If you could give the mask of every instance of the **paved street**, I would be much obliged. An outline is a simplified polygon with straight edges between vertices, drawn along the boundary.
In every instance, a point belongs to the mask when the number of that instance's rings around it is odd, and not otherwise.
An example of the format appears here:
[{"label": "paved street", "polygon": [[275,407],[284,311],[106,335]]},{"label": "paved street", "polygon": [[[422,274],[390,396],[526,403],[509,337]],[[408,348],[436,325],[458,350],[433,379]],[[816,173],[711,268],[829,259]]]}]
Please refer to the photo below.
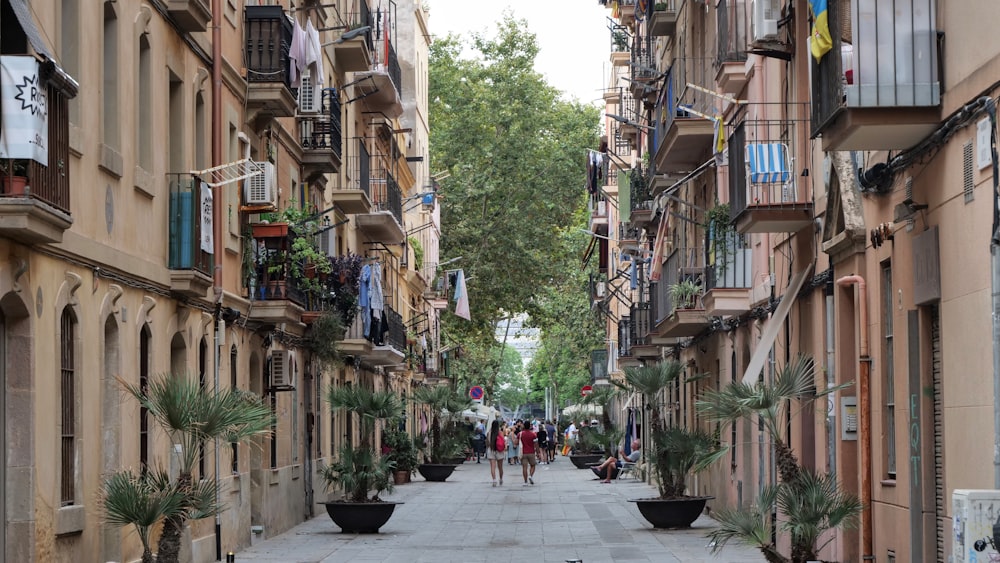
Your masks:
[{"label": "paved street", "polygon": [[575,469],[568,459],[560,456],[554,464],[537,466],[534,486],[522,486],[520,467],[507,465],[503,487],[491,488],[488,463],[465,462],[445,483],[426,482],[417,474],[414,482],[398,487],[387,499],[404,501],[378,535],[343,534],[324,513],[277,537],[257,542],[253,547],[235,555],[239,563],[370,562],[559,562],[578,559],[586,563],[614,561],[753,563],[765,561],[756,549],[734,544],[715,556],[710,553],[705,535],[715,522],[702,515],[691,530],[677,531],[654,530],[627,499],[655,496],[654,488],[631,479],[603,485],[588,471]]}]

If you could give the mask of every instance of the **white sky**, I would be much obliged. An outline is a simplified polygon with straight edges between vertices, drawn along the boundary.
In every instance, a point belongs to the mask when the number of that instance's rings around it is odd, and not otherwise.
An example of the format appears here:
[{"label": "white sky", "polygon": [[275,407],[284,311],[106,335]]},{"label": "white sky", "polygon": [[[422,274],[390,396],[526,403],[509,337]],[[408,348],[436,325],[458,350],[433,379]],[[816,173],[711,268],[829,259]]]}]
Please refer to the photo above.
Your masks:
[{"label": "white sky", "polygon": [[468,37],[471,32],[484,32],[489,38],[496,35],[496,22],[500,21],[505,10],[510,9],[515,19],[528,21],[528,29],[536,35],[540,51],[536,59],[536,70],[545,76],[549,84],[585,104],[594,104],[601,98],[608,76],[610,49],[610,34],[607,28],[607,21],[610,11],[595,0],[523,0],[516,2],[505,0],[424,0],[430,9],[429,27],[432,35],[459,34]]}]

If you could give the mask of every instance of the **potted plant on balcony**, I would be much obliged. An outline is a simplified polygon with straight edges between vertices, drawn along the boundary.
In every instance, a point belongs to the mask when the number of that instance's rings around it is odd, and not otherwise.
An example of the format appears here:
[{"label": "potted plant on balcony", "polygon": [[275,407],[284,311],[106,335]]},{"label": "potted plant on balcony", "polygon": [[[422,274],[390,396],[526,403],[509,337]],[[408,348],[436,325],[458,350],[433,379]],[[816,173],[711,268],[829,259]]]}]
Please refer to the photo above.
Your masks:
[{"label": "potted plant on balcony", "polygon": [[393,477],[395,486],[410,482],[412,473],[418,465],[418,451],[411,437],[406,431],[401,429],[399,422],[393,422],[387,430],[383,432],[383,445],[386,452],[385,456],[394,464],[394,472]]},{"label": "potted plant on balcony", "polygon": [[666,11],[667,7],[667,3],[665,2],[656,2],[653,7],[655,12],[661,12]]},{"label": "potted plant on balcony", "polygon": [[333,367],[339,365],[343,359],[338,343],[344,338],[345,328],[343,321],[339,313],[334,311],[324,311],[312,322],[305,338],[305,346],[320,363],[323,367]]},{"label": "potted plant on balcony", "polygon": [[25,159],[6,159],[0,161],[0,175],[2,175],[3,194],[8,195],[26,195],[28,192],[28,161]]},{"label": "potted plant on balcony", "polygon": [[416,468],[427,481],[445,481],[459,464],[451,463],[462,451],[467,441],[453,422],[455,417],[471,406],[471,402],[458,394],[448,385],[418,388],[414,394],[415,402],[429,406],[431,421],[428,435],[424,436],[427,447],[423,453],[424,462]]},{"label": "potted plant on balcony", "polygon": [[691,309],[696,307],[697,303],[697,298],[701,292],[701,286],[692,279],[685,279],[669,287],[670,293],[675,309]]},{"label": "potted plant on balcony", "polygon": [[718,443],[713,436],[704,432],[677,427],[666,427],[660,412],[660,394],[680,377],[683,371],[682,363],[670,360],[647,366],[625,368],[625,387],[642,396],[650,416],[648,449],[645,454],[658,487],[659,497],[653,498],[633,499],[641,513],[655,528],[688,528],[701,513],[707,501],[714,497],[687,496],[687,481],[689,477],[707,468],[726,454],[727,448]]},{"label": "potted plant on balcony", "polygon": [[628,50],[628,39],[626,34],[622,31],[614,31],[612,35],[612,39],[615,51],[620,52],[624,52]]},{"label": "potted plant on balcony", "polygon": [[347,411],[349,416],[356,415],[360,420],[360,442],[356,448],[346,444],[340,448],[337,460],[322,468],[319,473],[328,490],[340,488],[343,492],[342,500],[323,502],[330,517],[345,533],[377,533],[391,516],[398,502],[383,501],[379,496],[383,491],[392,492],[393,485],[390,478],[395,468],[394,462],[375,450],[375,432],[377,423],[398,416],[402,409],[402,404],[395,393],[388,391],[375,391],[361,385],[328,388],[325,399],[333,411]]}]

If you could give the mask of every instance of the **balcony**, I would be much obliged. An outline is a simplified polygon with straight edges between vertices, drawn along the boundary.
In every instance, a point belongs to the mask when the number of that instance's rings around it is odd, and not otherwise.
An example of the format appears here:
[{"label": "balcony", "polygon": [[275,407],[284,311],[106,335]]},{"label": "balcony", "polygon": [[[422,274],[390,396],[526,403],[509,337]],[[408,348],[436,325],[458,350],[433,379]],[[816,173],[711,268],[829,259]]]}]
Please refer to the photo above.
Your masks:
[{"label": "balcony", "polygon": [[[653,360],[660,356],[660,347],[652,342],[652,303],[648,301],[640,301],[630,306],[630,317],[631,321],[629,338],[631,342],[631,356],[639,360]],[[650,286],[646,284],[647,291]]]},{"label": "balcony", "polygon": [[637,37],[633,44],[630,72],[631,73],[629,87],[634,100],[641,100],[650,104],[655,103],[658,90],[656,83],[661,77],[661,73],[656,69],[658,61],[655,55],[655,50],[648,40],[644,41]]},{"label": "balcony", "polygon": [[405,361],[406,340],[405,327],[399,314],[387,306],[382,312],[383,321],[386,325],[384,330],[373,330],[372,322],[369,326],[369,331],[365,333],[363,318],[364,311],[359,311],[345,333],[344,340],[339,343],[339,348],[343,354],[357,357],[361,361],[376,366],[392,366],[401,364]]},{"label": "balcony", "polygon": [[628,26],[634,23],[636,19],[636,0],[620,0],[612,6],[612,17],[619,20],[622,25]]},{"label": "balcony", "polygon": [[357,227],[369,240],[382,242],[388,244],[399,244],[406,238],[402,226],[402,193],[385,159],[376,155],[361,166],[362,175],[357,178],[360,189],[371,196],[371,209],[366,213],[360,213],[354,219]]},{"label": "balcony", "polygon": [[202,32],[207,30],[212,18],[211,6],[208,0],[165,0],[166,7],[168,14],[181,30],[187,32]]},{"label": "balcony", "polygon": [[654,214],[652,207],[653,203],[653,199],[649,190],[648,179],[641,166],[637,165],[629,174],[630,194],[630,208],[629,219],[634,226],[641,229],[646,227],[652,221]]},{"label": "balcony", "polygon": [[643,250],[641,241],[643,240],[642,229],[629,222],[620,222],[618,226],[618,241],[619,249],[624,253],[634,256],[640,255]]},{"label": "balcony", "polygon": [[608,210],[609,204],[606,197],[603,192],[597,192],[588,197],[588,205],[590,214],[589,225],[590,231],[605,236],[608,234],[609,226],[609,214]]},{"label": "balcony", "polygon": [[[5,160],[2,164],[13,163],[12,169],[0,173],[2,180],[0,194],[0,236],[28,244],[60,243],[64,233],[74,223],[70,211],[70,191],[68,99],[76,95],[76,85],[58,79],[64,75],[50,63],[42,63],[39,72],[43,80],[48,82],[48,167],[34,160],[18,159]],[[17,139],[11,139],[13,145]]]},{"label": "balcony", "polygon": [[336,88],[321,89],[322,100],[319,114],[303,114],[298,117],[300,140],[302,148],[302,162],[306,180],[311,181],[325,174],[339,172],[342,162],[342,138],[341,105]]},{"label": "balcony", "polygon": [[706,93],[693,89],[687,88],[683,72],[686,61],[678,60],[668,72],[655,109],[654,137],[655,141],[654,164],[657,173],[676,174],[685,173],[695,169],[710,157],[716,126],[714,120],[702,116],[714,114],[713,105],[714,101]]},{"label": "balcony", "polygon": [[374,19],[366,2],[359,2],[359,12],[347,14],[345,20],[351,22],[350,27],[343,32],[346,33],[353,29],[368,27],[367,30],[349,39],[342,39],[334,42],[326,47],[328,55],[334,61],[337,68],[346,72],[368,71],[372,65],[372,56],[374,52],[373,31],[374,27]]},{"label": "balcony", "polygon": [[695,336],[710,325],[710,319],[706,314],[702,301],[702,293],[704,286],[704,249],[696,247],[674,249],[664,264],[661,281],[657,285],[657,306],[655,326],[652,331],[656,336],[671,338],[682,338]]},{"label": "balcony", "polygon": [[750,289],[752,285],[752,252],[744,236],[723,227],[723,233],[714,241],[714,233],[710,235],[708,263],[706,271],[706,291],[703,300],[706,316],[724,316],[737,315],[750,311]]},{"label": "balcony", "polygon": [[169,192],[169,225],[168,266],[170,270],[171,292],[194,298],[205,298],[208,290],[213,284],[213,254],[201,248],[201,189],[190,174],[168,174]]},{"label": "balcony", "polygon": [[797,182],[799,175],[793,167],[795,160],[788,141],[797,138],[797,126],[804,126],[804,122],[786,121],[744,121],[735,126],[729,140],[729,189],[731,212],[737,231],[741,233],[794,233],[812,224],[813,204],[805,195],[806,189]]},{"label": "balcony", "polygon": [[371,158],[363,137],[355,137],[348,143],[347,170],[344,185],[335,187],[331,192],[331,201],[346,214],[360,214],[369,213],[372,207],[370,187],[371,179]]},{"label": "balcony", "polygon": [[254,115],[267,115],[275,117],[290,117],[296,115],[297,101],[290,87],[290,61],[289,56],[292,34],[292,24],[280,6],[245,6],[245,60],[248,86],[246,103],[248,112]]},{"label": "balcony", "polygon": [[611,43],[610,46],[610,60],[613,67],[629,67],[631,60],[630,46],[633,40],[631,33],[628,27],[620,24],[610,23],[609,26]]},{"label": "balcony", "polygon": [[395,119],[402,115],[402,73],[395,48],[396,26],[395,20],[390,20],[390,28],[387,33],[383,31],[377,34],[374,43],[374,59],[372,67],[355,73],[353,81],[355,92],[354,99],[364,99],[367,111],[382,113],[389,119]]},{"label": "balcony", "polygon": [[717,17],[717,37],[716,82],[721,92],[735,96],[741,93],[748,80],[746,63],[747,59],[748,31],[748,21],[747,8],[750,4],[741,0],[720,0],[716,9]]},{"label": "balcony", "polygon": [[[934,3],[930,0],[917,0],[907,4],[904,12],[883,9],[874,2],[829,2],[828,15],[833,47],[817,64],[812,57],[812,137],[822,136],[823,151],[846,150],[902,150],[914,146],[938,127],[940,120],[940,87],[938,73],[938,42]],[[841,9],[851,9],[850,43],[842,43]]]},{"label": "balcony", "polygon": [[676,26],[678,15],[678,8],[682,0],[667,0],[665,10],[654,10],[650,16],[647,29],[650,36],[655,37],[672,37],[676,30]]},{"label": "balcony", "polygon": [[[251,261],[253,265],[254,275],[247,282],[250,292],[250,297],[254,302],[248,313],[248,320],[265,324],[300,323],[308,298],[296,279],[290,258],[292,243],[290,232],[287,225],[282,223],[271,223],[268,229],[254,229]],[[273,228],[282,229],[283,235],[270,232]]]}]

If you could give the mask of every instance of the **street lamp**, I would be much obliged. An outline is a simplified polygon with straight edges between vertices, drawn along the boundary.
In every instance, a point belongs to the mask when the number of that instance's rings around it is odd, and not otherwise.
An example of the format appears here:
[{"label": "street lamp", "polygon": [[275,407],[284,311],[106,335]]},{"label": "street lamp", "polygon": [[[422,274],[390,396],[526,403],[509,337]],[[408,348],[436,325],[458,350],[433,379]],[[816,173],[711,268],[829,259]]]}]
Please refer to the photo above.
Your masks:
[{"label": "street lamp", "polygon": [[621,116],[615,114],[607,113],[606,112],[606,116],[620,122],[630,126],[647,130],[654,130],[655,128],[651,126],[640,124]]}]

